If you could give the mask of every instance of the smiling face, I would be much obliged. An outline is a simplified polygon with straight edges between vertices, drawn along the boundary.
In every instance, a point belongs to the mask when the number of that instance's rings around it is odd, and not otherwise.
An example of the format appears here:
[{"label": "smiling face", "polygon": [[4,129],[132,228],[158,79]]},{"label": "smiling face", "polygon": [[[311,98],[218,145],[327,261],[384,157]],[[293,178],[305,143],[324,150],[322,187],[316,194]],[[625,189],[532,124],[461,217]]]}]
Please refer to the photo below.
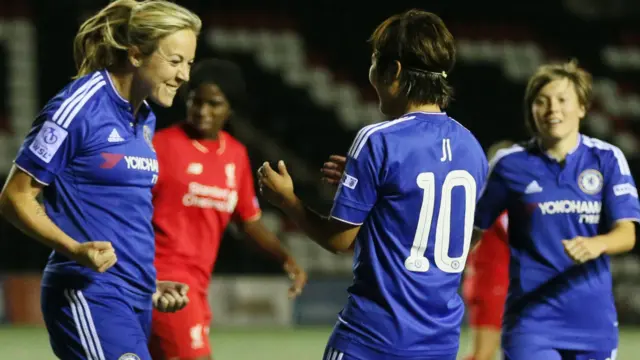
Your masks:
[{"label": "smiling face", "polygon": [[185,82],[189,80],[189,74],[191,65],[195,56],[197,38],[195,32],[189,29],[185,29],[176,32],[161,39],[158,43],[156,50],[148,56],[142,59],[137,75],[141,80],[142,86],[150,99],[159,105],[165,107],[171,107],[178,88]]},{"label": "smiling face", "polygon": [[586,110],[584,105],[580,103],[578,95],[574,83],[567,78],[560,78],[551,81],[541,88],[531,104],[531,113],[539,136],[545,140],[558,141],[577,135],[579,131],[580,120],[585,116]]}]

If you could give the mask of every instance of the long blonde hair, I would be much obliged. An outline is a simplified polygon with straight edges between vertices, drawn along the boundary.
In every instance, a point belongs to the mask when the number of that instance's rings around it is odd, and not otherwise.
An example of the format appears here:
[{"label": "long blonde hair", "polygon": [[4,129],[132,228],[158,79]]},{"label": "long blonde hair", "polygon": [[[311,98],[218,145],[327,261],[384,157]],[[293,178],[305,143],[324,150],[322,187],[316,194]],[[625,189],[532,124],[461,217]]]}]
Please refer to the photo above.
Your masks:
[{"label": "long blonde hair", "polygon": [[135,45],[145,55],[149,55],[156,50],[159,40],[180,30],[189,29],[199,34],[202,24],[200,18],[189,10],[168,1],[158,0],[147,0],[143,1],[129,0],[117,0],[105,7],[82,24],[74,40],[74,57],[76,65],[78,71],[75,78],[83,76],[97,70],[115,65],[119,66],[125,64],[128,49]]}]

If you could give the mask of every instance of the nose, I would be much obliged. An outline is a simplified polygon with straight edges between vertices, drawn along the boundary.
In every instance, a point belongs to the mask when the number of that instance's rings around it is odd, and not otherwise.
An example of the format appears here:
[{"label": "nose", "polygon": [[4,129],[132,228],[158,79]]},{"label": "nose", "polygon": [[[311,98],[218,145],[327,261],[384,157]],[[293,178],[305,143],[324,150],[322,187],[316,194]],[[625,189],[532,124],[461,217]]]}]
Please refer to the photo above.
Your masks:
[{"label": "nose", "polygon": [[177,73],[177,77],[180,81],[185,82],[189,81],[190,77],[190,65],[186,63],[183,63],[179,68]]},{"label": "nose", "polygon": [[199,107],[198,112],[201,117],[206,117],[208,113],[208,107],[206,104]]},{"label": "nose", "polygon": [[560,111],[560,103],[558,99],[552,98],[549,104],[549,106],[548,110],[553,113],[556,112]]}]

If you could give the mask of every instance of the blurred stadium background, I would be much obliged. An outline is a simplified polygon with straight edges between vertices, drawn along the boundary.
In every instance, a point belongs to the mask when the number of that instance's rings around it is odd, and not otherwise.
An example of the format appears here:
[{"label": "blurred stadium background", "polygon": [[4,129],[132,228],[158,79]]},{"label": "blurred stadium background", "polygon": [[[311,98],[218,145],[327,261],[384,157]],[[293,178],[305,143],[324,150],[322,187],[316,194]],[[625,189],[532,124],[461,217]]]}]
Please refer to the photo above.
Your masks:
[{"label": "blurred stadium background", "polygon": [[[485,148],[498,139],[524,140],[526,135],[520,110],[526,79],[540,63],[573,57],[594,74],[595,105],[584,122],[584,132],[614,143],[626,153],[637,181],[639,177],[640,93],[640,0],[557,0],[470,2],[462,0],[394,1],[377,4],[371,2],[322,0],[188,0],[177,2],[197,12],[205,21],[197,57],[217,56],[237,61],[244,69],[251,94],[244,110],[231,122],[229,130],[249,147],[254,166],[265,160],[286,159],[300,195],[320,207],[328,207],[328,190],[320,185],[318,168],[329,154],[345,152],[356,131],[365,124],[381,120],[374,93],[367,82],[370,51],[366,41],[373,28],[387,16],[416,6],[440,14],[458,41],[458,63],[450,78],[456,90],[456,100],[447,111],[474,132]],[[311,280],[302,297],[292,303],[286,299],[287,282],[276,265],[255,252],[245,250],[242,237],[232,228],[226,233],[211,290],[215,320],[211,335],[217,359],[320,359],[327,337],[346,296],[346,288],[350,282],[351,258],[331,255],[308,241],[275,211],[265,205],[265,219],[308,269]],[[76,30],[85,17],[105,5],[108,0],[0,0],[0,179],[3,183],[21,141],[39,108],[75,74],[72,56],[72,41]],[[53,359],[39,313],[39,276],[49,252],[0,219],[0,359]],[[637,247],[634,253],[613,259],[615,290],[621,326],[620,360],[640,358],[640,264]],[[183,105],[178,103],[172,109],[157,109],[160,128],[182,119]],[[462,354],[468,345],[466,332],[461,346]]]}]

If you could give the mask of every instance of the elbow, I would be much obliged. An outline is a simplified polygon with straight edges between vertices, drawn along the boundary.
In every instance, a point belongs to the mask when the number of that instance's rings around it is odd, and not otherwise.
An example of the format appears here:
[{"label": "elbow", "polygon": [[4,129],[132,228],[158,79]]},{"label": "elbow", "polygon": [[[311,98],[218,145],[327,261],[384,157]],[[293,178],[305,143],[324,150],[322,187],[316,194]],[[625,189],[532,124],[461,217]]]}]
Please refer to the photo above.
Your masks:
[{"label": "elbow", "polygon": [[635,225],[634,228],[630,235],[628,236],[628,240],[626,243],[627,246],[625,247],[624,252],[627,252],[633,250],[635,246],[636,242],[636,236]]},{"label": "elbow", "polygon": [[636,239],[635,236],[633,236],[629,243],[628,249],[625,251],[630,251],[634,249],[636,243]]},{"label": "elbow", "polygon": [[5,188],[0,194],[0,216],[9,222],[14,224],[17,216],[18,209],[21,203],[19,199],[20,195],[19,193],[13,193]]},{"label": "elbow", "polygon": [[0,216],[6,218],[6,217],[10,212],[10,210],[13,206],[7,191],[6,192],[6,188],[4,191],[0,192]]},{"label": "elbow", "polygon": [[335,239],[334,241],[330,241],[327,248],[330,252],[336,255],[348,254],[352,252],[354,247],[354,239],[349,241],[342,239]]},{"label": "elbow", "polygon": [[638,225],[635,223],[628,223],[624,224],[620,224],[618,230],[617,251],[614,253],[625,253],[631,251],[635,247],[636,241],[636,229]]}]

